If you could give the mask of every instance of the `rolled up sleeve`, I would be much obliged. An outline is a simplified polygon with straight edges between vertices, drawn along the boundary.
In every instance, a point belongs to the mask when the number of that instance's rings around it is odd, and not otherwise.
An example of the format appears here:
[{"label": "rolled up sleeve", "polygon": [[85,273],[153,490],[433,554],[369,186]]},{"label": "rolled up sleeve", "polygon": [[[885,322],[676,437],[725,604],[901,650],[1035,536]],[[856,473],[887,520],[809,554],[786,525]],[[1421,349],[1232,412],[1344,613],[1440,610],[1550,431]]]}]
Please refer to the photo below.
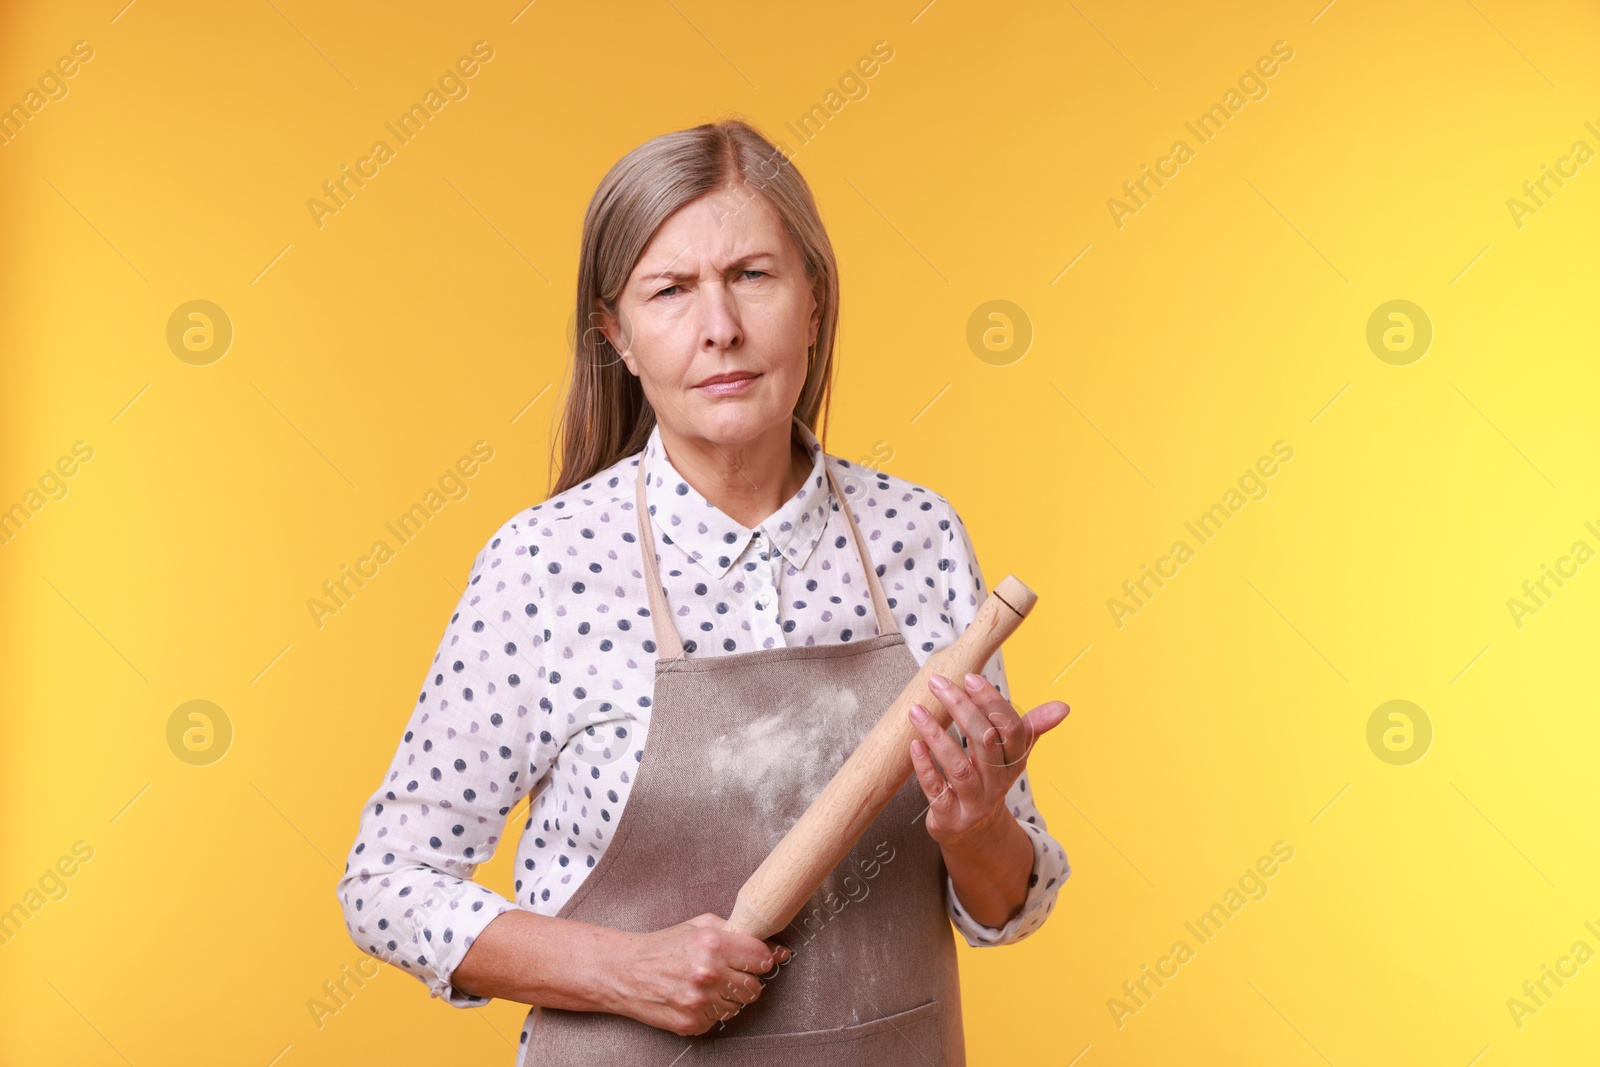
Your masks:
[{"label": "rolled up sleeve", "polygon": [[358,832],[336,891],[351,939],[361,950],[421,980],[433,995],[458,1008],[483,1006],[489,999],[456,991],[450,977],[484,926],[518,904],[472,880],[477,867],[493,857],[510,810],[545,776],[556,747],[532,728],[544,683],[544,591],[529,560],[525,533],[515,519],[500,528],[474,560],[466,589],[448,623],[389,768],[362,810]]},{"label": "rolled up sleeve", "polygon": [[[1038,929],[1053,910],[1061,887],[1071,872],[1063,846],[1049,834],[1044,818],[1035,805],[1028,773],[1025,769],[1007,792],[1006,805],[1028,836],[1035,855],[1027,893],[1021,911],[1001,928],[989,927],[975,921],[961,908],[951,878],[946,878],[946,905],[953,924],[972,947],[992,947],[1020,941]],[[945,605],[942,613],[951,626],[950,644],[974,621],[979,606],[988,598],[989,590],[965,525],[952,505],[941,498],[947,514],[940,524],[946,537],[940,566],[945,577]],[[997,650],[980,672],[1008,700],[1012,700],[1001,648]],[[959,728],[952,724],[951,734],[965,745]]]}]

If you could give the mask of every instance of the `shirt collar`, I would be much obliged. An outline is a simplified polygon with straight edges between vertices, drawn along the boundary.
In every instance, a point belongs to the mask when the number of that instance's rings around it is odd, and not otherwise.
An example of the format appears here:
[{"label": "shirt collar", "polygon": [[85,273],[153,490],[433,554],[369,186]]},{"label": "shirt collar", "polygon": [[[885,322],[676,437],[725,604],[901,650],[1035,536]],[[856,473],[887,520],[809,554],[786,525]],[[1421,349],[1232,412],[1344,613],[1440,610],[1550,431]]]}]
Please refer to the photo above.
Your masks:
[{"label": "shirt collar", "polygon": [[[657,527],[690,558],[715,577],[721,579],[746,548],[757,530],[741,525],[702,496],[673,466],[664,448],[658,423],[652,430],[643,453],[642,465],[646,478],[646,503]],[[825,473],[825,455],[817,438],[797,416],[791,415],[793,433],[812,458],[812,469],[802,487],[774,513],[758,524],[767,542],[780,551],[795,568],[802,567],[822,537],[833,501]]]}]

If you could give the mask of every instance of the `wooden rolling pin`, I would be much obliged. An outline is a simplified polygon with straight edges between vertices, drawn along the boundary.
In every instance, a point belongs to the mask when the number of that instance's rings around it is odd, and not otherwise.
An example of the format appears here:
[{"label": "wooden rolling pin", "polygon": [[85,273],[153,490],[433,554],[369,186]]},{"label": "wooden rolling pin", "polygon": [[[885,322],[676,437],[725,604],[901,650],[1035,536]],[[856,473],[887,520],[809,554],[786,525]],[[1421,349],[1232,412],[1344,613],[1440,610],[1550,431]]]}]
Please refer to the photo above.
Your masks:
[{"label": "wooden rolling pin", "polygon": [[977,673],[1028,616],[1038,596],[1017,578],[1008,575],[993,589],[966,630],[952,645],[933,654],[740,890],[725,929],[766,939],[787,926],[913,773],[909,744],[918,735],[907,717],[910,704],[920,703],[943,729],[950,727],[951,715],[932,694],[926,679],[935,671],[959,684],[966,673]]}]

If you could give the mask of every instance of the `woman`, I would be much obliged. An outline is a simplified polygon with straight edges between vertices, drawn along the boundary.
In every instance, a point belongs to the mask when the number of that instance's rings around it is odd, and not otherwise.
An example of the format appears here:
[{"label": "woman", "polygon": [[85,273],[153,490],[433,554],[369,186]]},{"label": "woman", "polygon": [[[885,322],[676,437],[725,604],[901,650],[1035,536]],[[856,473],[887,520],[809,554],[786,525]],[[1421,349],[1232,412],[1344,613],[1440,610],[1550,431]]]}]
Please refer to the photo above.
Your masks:
[{"label": "woman", "polygon": [[[579,333],[563,429],[561,471],[550,497],[504,523],[479,554],[387,775],[368,803],[338,892],[354,943],[420,979],[458,1008],[502,997],[530,1004],[518,1063],[699,1063],[715,1051],[719,1064],[963,1064],[964,1054],[952,921],[972,945],[1011,943],[1039,927],[1070,868],[1033,805],[1024,766],[1034,738],[1061,722],[1068,708],[1054,700],[1020,717],[1008,701],[1002,659],[934,691],[956,719],[948,733],[914,710],[913,776],[792,924],[769,941],[721,930],[738,888],[927,658],[960,635],[988,593],[962,521],[940,494],[826,454],[812,429],[830,388],[838,299],[835,259],[809,189],[791,164],[749,125],[734,121],[658,136],[613,166],[592,199],[583,228],[577,304],[592,325]],[[472,882],[513,806],[532,793],[515,865],[515,901]]]}]

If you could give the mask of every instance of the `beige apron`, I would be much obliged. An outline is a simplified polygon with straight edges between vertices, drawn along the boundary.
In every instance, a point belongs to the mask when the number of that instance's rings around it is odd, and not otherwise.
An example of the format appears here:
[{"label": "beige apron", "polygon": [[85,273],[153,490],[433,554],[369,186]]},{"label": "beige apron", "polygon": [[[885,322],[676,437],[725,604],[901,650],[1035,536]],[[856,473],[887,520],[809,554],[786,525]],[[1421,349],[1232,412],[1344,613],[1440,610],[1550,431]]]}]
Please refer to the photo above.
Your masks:
[{"label": "beige apron", "polygon": [[[878,636],[836,644],[796,646],[687,658],[664,599],[640,463],[636,511],[657,647],[653,709],[642,761],[611,844],[558,916],[635,932],[662,930],[705,912],[728,916],[739,888],[918,670],[833,471],[826,473],[863,565],[876,615]],[[766,976],[760,999],[700,1036],[682,1037],[622,1015],[537,1008],[520,1067],[593,1067],[597,1065],[764,1067],[965,1067],[965,1057],[955,942],[946,911],[942,854],[922,824],[927,802],[913,776],[787,928],[771,938],[795,949],[791,960]]]}]

